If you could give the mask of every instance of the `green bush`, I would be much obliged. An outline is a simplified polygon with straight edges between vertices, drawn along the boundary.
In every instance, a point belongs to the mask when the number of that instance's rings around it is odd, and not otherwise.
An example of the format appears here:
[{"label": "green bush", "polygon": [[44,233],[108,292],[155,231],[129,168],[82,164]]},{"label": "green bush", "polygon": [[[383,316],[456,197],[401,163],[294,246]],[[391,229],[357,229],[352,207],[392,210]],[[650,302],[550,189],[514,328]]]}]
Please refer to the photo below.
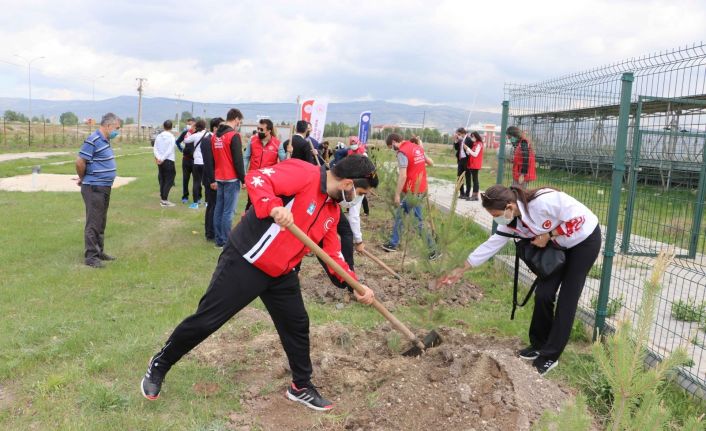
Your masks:
[{"label": "green bush", "polygon": [[689,299],[685,301],[680,299],[673,303],[671,312],[673,317],[678,320],[688,322],[703,322],[706,315],[706,303],[697,304],[695,300],[690,297]]},{"label": "green bush", "polygon": [[[618,298],[611,298],[607,304],[606,317],[612,317],[616,315],[624,305],[624,298],[621,294]],[[598,295],[592,297],[591,302],[591,307],[593,310],[597,310],[598,304]]]}]

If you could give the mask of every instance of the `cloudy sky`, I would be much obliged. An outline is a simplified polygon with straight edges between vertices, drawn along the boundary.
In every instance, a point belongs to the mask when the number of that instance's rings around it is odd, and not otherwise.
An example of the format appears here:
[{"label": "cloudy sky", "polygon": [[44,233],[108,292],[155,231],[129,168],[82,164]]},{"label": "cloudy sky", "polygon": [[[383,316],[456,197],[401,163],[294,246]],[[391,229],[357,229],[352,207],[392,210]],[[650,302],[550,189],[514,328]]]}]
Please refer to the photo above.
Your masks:
[{"label": "cloudy sky", "polygon": [[32,63],[32,98],[57,99],[91,99],[94,77],[96,99],[136,94],[135,77],[148,77],[145,93],[148,97],[184,95],[186,99],[208,102],[266,102],[293,101],[297,95],[328,97],[331,101],[375,100],[447,104],[476,109],[496,108],[502,99],[504,82],[531,82],[584,69],[626,58],[699,42],[705,33],[706,4],[703,0],[521,1],[512,0],[456,1],[377,0],[373,1],[226,1],[204,0],[189,2],[152,0],[101,2],[77,0],[0,0],[0,97],[27,97],[27,72],[24,58],[46,57]]}]

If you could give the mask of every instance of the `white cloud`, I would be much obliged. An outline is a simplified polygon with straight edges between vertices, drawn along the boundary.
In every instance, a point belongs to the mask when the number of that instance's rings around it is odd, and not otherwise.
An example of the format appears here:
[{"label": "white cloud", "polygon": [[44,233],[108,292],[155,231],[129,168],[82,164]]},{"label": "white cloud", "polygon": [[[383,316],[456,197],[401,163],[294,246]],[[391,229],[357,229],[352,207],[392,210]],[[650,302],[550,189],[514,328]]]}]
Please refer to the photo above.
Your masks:
[{"label": "white cloud", "polygon": [[[102,9],[87,1],[57,2],[34,0],[5,5],[0,24],[0,60],[18,62],[12,55],[47,56],[33,65],[34,98],[89,98],[94,77],[106,75],[95,84],[98,98],[135,93],[137,76],[147,77],[146,95],[170,97],[182,92],[187,99],[209,102],[266,101],[291,101],[299,94],[328,96],[332,101],[383,99],[470,106],[475,97],[477,108],[496,107],[502,98],[503,83],[539,80],[689,43],[702,37],[706,5],[694,0],[656,1],[499,1],[491,2],[443,1],[437,2],[380,0],[372,2],[275,1],[267,2],[244,1],[235,3],[211,0],[199,3],[126,1]],[[0,63],[0,96],[25,97],[25,68]]]}]

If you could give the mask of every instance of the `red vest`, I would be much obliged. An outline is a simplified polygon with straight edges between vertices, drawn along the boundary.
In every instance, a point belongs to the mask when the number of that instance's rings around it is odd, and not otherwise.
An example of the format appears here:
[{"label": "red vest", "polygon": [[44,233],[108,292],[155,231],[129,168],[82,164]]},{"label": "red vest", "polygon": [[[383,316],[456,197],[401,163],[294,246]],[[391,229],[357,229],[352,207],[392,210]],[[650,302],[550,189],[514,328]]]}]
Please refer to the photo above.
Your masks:
[{"label": "red vest", "polygon": [[528,165],[527,172],[524,176],[524,182],[532,181],[536,179],[535,162],[535,155],[531,143],[527,140],[522,140],[516,145],[514,154],[513,165],[513,179],[517,181],[522,174],[521,172],[523,163],[523,155],[521,145],[523,141],[527,143],[529,156],[527,161]]},{"label": "red vest", "polygon": [[233,180],[237,178],[233,161],[233,156],[231,153],[231,141],[237,132],[232,130],[219,137],[215,133],[212,137],[211,143],[215,167],[215,179],[218,181],[226,181]]},{"label": "red vest", "polygon": [[250,148],[250,163],[248,171],[272,166],[278,163],[278,151],[280,143],[275,136],[271,136],[267,144],[263,146],[261,141],[258,136],[254,136],[251,141]]},{"label": "red vest", "polygon": [[402,190],[404,193],[426,193],[427,187],[426,160],[424,150],[421,146],[415,144],[409,141],[405,141],[400,144],[399,151],[407,157],[408,161],[407,170],[407,179]]},{"label": "red vest", "polygon": [[480,170],[482,167],[483,155],[483,151],[484,147],[483,142],[477,141],[473,143],[471,150],[475,150],[478,146],[479,151],[477,156],[473,157],[474,156],[468,156],[467,168],[469,169]]}]

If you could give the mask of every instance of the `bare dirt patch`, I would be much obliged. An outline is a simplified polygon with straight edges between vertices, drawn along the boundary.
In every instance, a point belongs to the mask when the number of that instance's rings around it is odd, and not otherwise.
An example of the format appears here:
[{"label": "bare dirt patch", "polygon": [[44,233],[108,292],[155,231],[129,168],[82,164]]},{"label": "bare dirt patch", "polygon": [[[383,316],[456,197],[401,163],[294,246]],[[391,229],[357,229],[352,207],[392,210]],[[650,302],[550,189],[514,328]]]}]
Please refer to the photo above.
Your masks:
[{"label": "bare dirt patch", "polygon": [[[0,190],[9,191],[34,192],[40,191],[57,192],[80,192],[81,188],[76,183],[77,175],[45,174],[30,174],[4,178],[0,178]],[[135,177],[116,177],[112,188],[118,188],[127,184],[135,180]]]},{"label": "bare dirt patch", "polygon": [[[418,358],[405,358],[398,352],[407,346],[386,323],[368,331],[347,328],[339,324],[329,324],[312,328],[311,339],[314,368],[314,383],[320,386],[322,394],[334,401],[336,407],[330,413],[317,413],[285,399],[284,392],[290,380],[290,373],[278,338],[266,313],[249,307],[190,354],[200,361],[219,368],[224,376],[242,384],[241,404],[244,410],[229,414],[229,427],[238,430],[251,428],[301,430],[319,429],[324,430],[526,430],[548,409],[556,410],[574,395],[550,380],[542,378],[525,362],[514,356],[520,340],[499,339],[491,336],[471,336],[453,328],[440,328],[443,344]],[[212,393],[215,387],[196,383],[193,389],[199,393]],[[226,367],[238,363],[238,372]]]}]

